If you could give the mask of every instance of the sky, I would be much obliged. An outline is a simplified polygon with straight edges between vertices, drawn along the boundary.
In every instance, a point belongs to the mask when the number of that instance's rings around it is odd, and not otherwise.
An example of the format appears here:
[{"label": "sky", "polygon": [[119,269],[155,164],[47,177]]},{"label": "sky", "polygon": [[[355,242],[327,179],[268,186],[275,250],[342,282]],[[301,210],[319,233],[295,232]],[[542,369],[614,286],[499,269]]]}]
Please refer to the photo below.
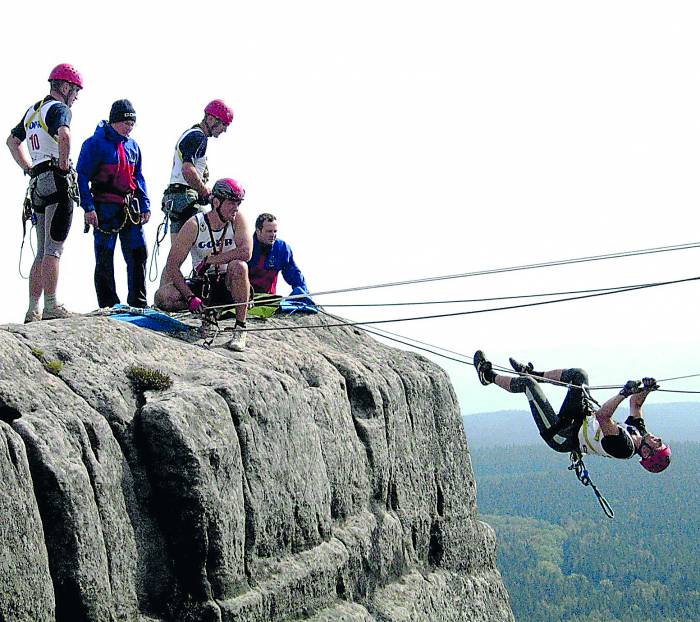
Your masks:
[{"label": "sky", "polygon": [[[700,6],[693,2],[562,1],[320,1],[218,2],[120,5],[66,0],[57,15],[55,4],[38,0],[29,14],[20,3],[0,9],[6,28],[0,46],[5,63],[0,113],[7,137],[28,106],[47,94],[47,75],[58,62],[71,62],[83,74],[85,86],[73,108],[72,159],[117,98],[130,98],[138,114],[132,137],[140,144],[154,216],[145,233],[151,250],[177,138],[199,119],[208,100],[221,97],[235,109],[235,120],[225,135],[208,143],[211,178],[235,177],[247,188],[243,209],[253,220],[260,211],[277,215],[280,237],[290,243],[312,291],[316,292],[698,241],[700,146]],[[479,347],[501,366],[512,355],[541,369],[575,366],[588,369],[592,385],[617,384],[646,375],[667,378],[698,373],[698,282],[548,306],[383,325],[389,331],[470,356]],[[385,319],[480,308],[475,304],[361,309],[330,307],[335,304],[465,299],[587,289],[693,277],[699,274],[700,248],[671,253],[318,297],[327,310],[355,320]],[[26,182],[7,150],[0,161],[7,225],[0,230],[5,289],[0,323],[21,322],[27,305],[27,283],[18,272],[21,206]],[[81,209],[77,209],[61,263],[58,297],[74,312],[94,310],[92,234],[83,234]],[[526,407],[523,398],[478,384],[472,367],[430,356],[448,370],[465,414]],[[700,391],[700,377],[664,383],[664,388]],[[699,394],[658,393],[655,401],[698,401]],[[126,298],[125,267],[117,256],[118,290]],[[32,255],[26,243],[22,270],[27,275]],[[169,249],[166,243],[160,253],[161,268]],[[158,283],[149,283],[150,302]]]}]

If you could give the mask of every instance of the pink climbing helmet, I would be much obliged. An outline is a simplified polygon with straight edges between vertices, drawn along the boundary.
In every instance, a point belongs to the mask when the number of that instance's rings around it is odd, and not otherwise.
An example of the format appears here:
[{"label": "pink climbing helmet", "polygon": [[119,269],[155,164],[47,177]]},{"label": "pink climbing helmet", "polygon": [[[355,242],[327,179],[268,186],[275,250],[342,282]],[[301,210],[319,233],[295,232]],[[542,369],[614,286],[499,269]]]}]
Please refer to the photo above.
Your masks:
[{"label": "pink climbing helmet", "polygon": [[241,184],[234,179],[230,178],[224,178],[217,180],[212,189],[211,194],[223,200],[229,199],[240,202],[244,199],[245,191]]},{"label": "pink climbing helmet", "polygon": [[66,63],[58,65],[52,69],[48,79],[49,81],[56,80],[60,80],[74,85],[81,89],[83,88],[83,82],[81,74],[71,65]]},{"label": "pink climbing helmet", "polygon": [[663,443],[658,449],[654,450],[647,457],[640,460],[640,464],[647,470],[653,473],[658,473],[664,470],[669,466],[671,459],[671,448]]},{"label": "pink climbing helmet", "polygon": [[204,112],[214,117],[219,120],[227,126],[231,125],[234,115],[233,110],[222,101],[224,100],[216,99],[206,105]]}]

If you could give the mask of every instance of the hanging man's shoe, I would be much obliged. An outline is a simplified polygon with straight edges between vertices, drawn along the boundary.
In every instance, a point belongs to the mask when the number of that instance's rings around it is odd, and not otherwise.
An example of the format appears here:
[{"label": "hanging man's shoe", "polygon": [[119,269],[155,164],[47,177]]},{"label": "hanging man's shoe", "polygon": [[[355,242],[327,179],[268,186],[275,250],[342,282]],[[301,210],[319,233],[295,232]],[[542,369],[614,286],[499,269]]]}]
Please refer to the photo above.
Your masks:
[{"label": "hanging man's shoe", "polygon": [[477,350],[474,355],[473,361],[480,383],[485,386],[493,383],[496,375],[492,368],[492,363],[486,359],[485,355],[482,350]]}]

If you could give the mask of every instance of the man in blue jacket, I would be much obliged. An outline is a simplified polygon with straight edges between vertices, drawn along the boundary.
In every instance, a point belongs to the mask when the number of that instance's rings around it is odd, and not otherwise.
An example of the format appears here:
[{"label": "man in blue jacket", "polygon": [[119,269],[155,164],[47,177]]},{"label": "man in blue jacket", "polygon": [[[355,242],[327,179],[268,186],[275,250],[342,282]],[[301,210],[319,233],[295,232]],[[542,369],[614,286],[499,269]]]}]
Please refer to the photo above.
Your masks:
[{"label": "man in blue jacket", "polygon": [[284,279],[291,288],[293,294],[301,294],[309,291],[304,277],[294,260],[292,250],[286,242],[277,238],[277,221],[274,215],[267,213],[263,213],[256,218],[252,257],[248,263],[250,283],[255,293],[276,294],[277,275],[281,272]]},{"label": "man in blue jacket", "polygon": [[145,279],[146,269],[147,249],[142,227],[150,219],[150,205],[142,172],[142,158],[139,146],[129,136],[136,122],[136,114],[133,106],[129,100],[124,99],[113,102],[108,121],[101,121],[94,134],[83,143],[77,165],[78,179],[82,207],[85,211],[86,228],[91,225],[94,230],[94,246],[96,262],[94,279],[99,307],[111,307],[120,302],[116,289],[114,277],[114,252],[118,235],[127,268],[128,290],[127,302],[131,306],[144,308],[147,304]]}]

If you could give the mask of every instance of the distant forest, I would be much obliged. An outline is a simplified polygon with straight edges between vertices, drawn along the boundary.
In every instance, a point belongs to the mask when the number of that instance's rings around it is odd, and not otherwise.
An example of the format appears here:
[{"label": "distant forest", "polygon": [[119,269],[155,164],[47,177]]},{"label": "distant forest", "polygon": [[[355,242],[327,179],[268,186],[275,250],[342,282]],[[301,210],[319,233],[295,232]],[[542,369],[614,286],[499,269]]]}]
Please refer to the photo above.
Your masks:
[{"label": "distant forest", "polygon": [[498,565],[510,594],[517,622],[688,622],[700,620],[700,493],[697,473],[700,466],[700,443],[673,443],[673,463],[665,473],[655,475],[645,472],[635,460],[621,461],[590,457],[586,462],[591,478],[615,510],[615,519],[605,517],[590,487],[584,487],[568,469],[569,457],[552,451],[544,445],[476,448],[470,442],[472,461],[477,481],[480,518],[495,528],[498,538]]}]

